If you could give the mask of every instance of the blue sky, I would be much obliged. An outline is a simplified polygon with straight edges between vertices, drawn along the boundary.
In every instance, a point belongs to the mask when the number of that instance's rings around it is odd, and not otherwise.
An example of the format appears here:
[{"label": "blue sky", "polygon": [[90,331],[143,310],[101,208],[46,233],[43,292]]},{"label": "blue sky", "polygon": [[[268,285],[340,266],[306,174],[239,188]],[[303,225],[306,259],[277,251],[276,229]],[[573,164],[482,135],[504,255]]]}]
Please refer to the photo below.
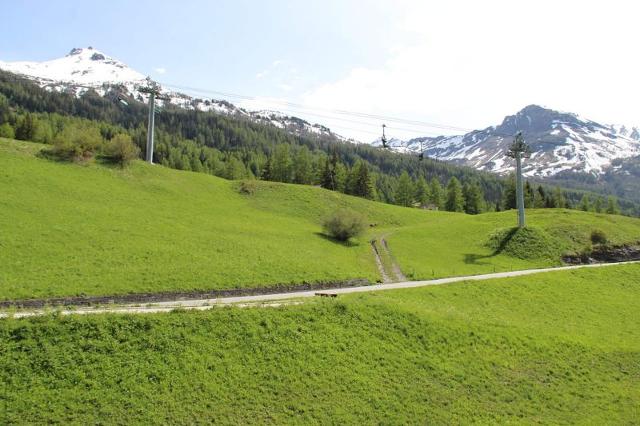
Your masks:
[{"label": "blue sky", "polygon": [[[389,35],[385,28],[383,2],[353,3],[335,0],[316,2],[290,1],[121,1],[27,1],[13,1],[11,7],[3,7],[3,36],[0,40],[0,54],[3,60],[46,60],[64,55],[73,47],[92,46],[123,61],[135,69],[162,79],[198,87],[212,87],[220,90],[266,96],[276,96],[282,92],[282,85],[305,87],[338,78],[355,66],[379,66],[383,58],[378,46],[384,46]],[[153,71],[163,67],[167,72],[162,76]]]},{"label": "blue sky", "polygon": [[[72,47],[94,47],[163,82],[260,97],[246,107],[284,109],[272,100],[294,102],[316,108],[348,110],[452,125],[467,128],[483,128],[500,122],[504,116],[532,103],[579,113],[599,121],[640,124],[639,110],[636,104],[640,91],[636,76],[638,67],[636,21],[640,7],[624,0],[594,1],[488,1],[454,0],[437,2],[413,0],[233,1],[55,1],[15,0],[3,8],[3,25],[0,29],[0,60],[49,60],[65,55]],[[374,138],[381,120],[358,119],[356,123],[297,112],[299,116],[329,125],[340,133],[366,140]],[[443,133],[440,128],[397,126],[389,130],[398,137]]]}]

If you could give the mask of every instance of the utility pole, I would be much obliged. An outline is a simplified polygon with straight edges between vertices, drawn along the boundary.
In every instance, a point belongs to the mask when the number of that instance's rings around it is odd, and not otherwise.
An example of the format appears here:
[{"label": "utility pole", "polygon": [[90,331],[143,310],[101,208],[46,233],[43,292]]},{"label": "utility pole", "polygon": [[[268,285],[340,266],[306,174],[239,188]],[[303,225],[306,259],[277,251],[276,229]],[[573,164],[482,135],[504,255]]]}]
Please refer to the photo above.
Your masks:
[{"label": "utility pole", "polygon": [[146,161],[151,164],[153,164],[154,138],[154,128],[155,106],[155,99],[163,100],[167,100],[170,98],[161,96],[160,87],[158,84],[147,77],[148,86],[138,88],[138,92],[149,94],[149,102],[148,100],[149,110],[148,127],[146,151]]},{"label": "utility pole", "polygon": [[522,158],[528,158],[531,152],[529,147],[525,142],[521,132],[518,132],[515,137],[514,141],[507,152],[507,156],[516,159],[516,202],[518,210],[518,228],[525,228],[524,186],[522,174]]}]

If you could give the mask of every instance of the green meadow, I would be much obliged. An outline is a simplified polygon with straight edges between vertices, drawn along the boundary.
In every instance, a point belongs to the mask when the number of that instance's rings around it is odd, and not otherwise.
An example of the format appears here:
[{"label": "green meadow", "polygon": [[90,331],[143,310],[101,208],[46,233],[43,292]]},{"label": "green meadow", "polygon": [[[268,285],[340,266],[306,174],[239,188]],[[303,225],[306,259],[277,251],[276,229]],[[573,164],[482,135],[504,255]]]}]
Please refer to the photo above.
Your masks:
[{"label": "green meadow", "polygon": [[[363,277],[373,283],[381,279],[369,241],[386,235],[392,258],[410,280],[557,265],[562,253],[583,249],[593,229],[602,229],[613,243],[634,243],[640,240],[640,220],[618,216],[549,209],[528,212],[530,223],[545,236],[535,255],[499,252],[490,246],[492,235],[511,227],[516,220],[514,211],[473,216],[453,213],[424,211],[373,202],[314,187],[257,181],[234,182],[199,173],[182,172],[137,161],[126,170],[94,161],[83,164],[53,162],[37,155],[43,145],[0,138],[0,299],[12,299],[259,287],[310,282],[330,282]],[[321,235],[321,218],[342,207],[364,213],[370,226],[366,235],[345,245]]]},{"label": "green meadow", "polygon": [[288,424],[637,424],[640,420],[640,265],[617,265],[604,268],[553,272],[516,278],[344,296],[334,300],[316,299],[297,305],[274,308],[215,308],[209,311],[142,315],[49,316],[0,322],[0,424],[122,424],[159,423]]}]

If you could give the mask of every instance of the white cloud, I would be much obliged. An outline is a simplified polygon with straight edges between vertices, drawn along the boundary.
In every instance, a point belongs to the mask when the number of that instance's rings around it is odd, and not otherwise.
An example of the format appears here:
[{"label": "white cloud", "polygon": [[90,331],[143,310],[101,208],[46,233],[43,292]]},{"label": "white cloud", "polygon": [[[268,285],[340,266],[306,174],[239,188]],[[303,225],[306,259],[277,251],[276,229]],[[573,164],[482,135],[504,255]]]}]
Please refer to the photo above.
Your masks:
[{"label": "white cloud", "polygon": [[158,74],[162,75],[166,73],[166,69],[163,67],[158,67],[153,70]]},{"label": "white cloud", "polygon": [[[490,1],[403,2],[399,8],[407,13],[391,23],[400,32],[405,32],[405,41],[382,53],[387,55],[383,65],[375,68],[357,67],[341,78],[316,87],[303,96],[305,105],[335,109],[350,110],[454,125],[467,128],[483,128],[500,122],[505,115],[514,113],[528,104],[537,103],[553,108],[575,112],[599,121],[640,123],[640,109],[636,106],[640,95],[640,87],[637,83],[637,71],[640,61],[636,49],[637,38],[635,21],[640,8],[636,3],[610,0],[605,4],[594,1],[543,1],[534,2]],[[349,135],[365,140],[373,139],[370,133],[351,131]],[[373,132],[380,123],[373,120],[370,127],[350,125]],[[333,126],[344,126],[344,122],[334,121]],[[441,131],[424,128],[424,133]],[[406,132],[398,136],[416,136]]]},{"label": "white cloud", "polygon": [[293,90],[293,86],[292,86],[288,84],[283,83],[278,85],[279,88],[284,91],[289,92],[292,90]]}]

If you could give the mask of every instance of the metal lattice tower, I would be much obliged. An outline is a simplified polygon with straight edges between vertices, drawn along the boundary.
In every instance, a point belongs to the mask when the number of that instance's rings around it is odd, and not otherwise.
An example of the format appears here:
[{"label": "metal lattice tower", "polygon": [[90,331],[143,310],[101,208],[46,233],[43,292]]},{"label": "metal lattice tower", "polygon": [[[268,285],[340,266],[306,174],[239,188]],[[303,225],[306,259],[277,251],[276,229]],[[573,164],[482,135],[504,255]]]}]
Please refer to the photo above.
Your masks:
[{"label": "metal lattice tower", "polygon": [[531,153],[530,147],[526,143],[522,134],[522,132],[518,132],[515,137],[514,141],[509,148],[506,155],[516,160],[516,202],[518,210],[518,228],[524,228],[526,224],[525,221],[524,192],[524,184],[522,174],[522,158],[526,158],[530,157]]},{"label": "metal lattice tower", "polygon": [[147,139],[146,154],[145,158],[148,163],[153,164],[154,138],[154,128],[155,106],[155,99],[164,100],[168,100],[169,98],[161,95],[161,91],[160,85],[155,82],[148,77],[147,78],[147,87],[140,87],[137,89],[139,92],[149,94],[149,102],[148,100],[149,110],[148,128]]},{"label": "metal lattice tower", "polygon": [[382,124],[382,136],[381,140],[383,148],[388,148],[387,141],[387,139],[385,133],[386,124]]}]

